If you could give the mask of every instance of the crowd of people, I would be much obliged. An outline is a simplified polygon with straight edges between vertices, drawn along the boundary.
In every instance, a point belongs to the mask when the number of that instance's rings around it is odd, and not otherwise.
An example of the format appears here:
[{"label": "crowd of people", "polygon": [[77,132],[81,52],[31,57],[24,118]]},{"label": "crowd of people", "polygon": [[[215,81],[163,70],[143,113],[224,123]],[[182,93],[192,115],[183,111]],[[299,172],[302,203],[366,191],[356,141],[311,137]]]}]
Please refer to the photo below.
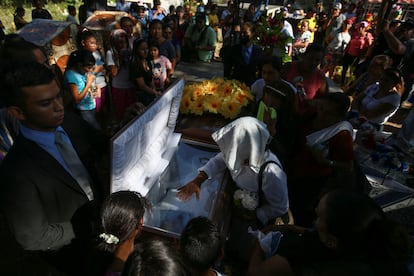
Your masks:
[{"label": "crowd of people", "polygon": [[[345,10],[338,1],[327,14],[316,2],[300,20],[291,20],[287,6],[270,18],[253,2],[243,16],[234,16],[237,9],[230,0],[220,15],[217,3],[200,4],[194,12],[189,5],[165,8],[156,0],[150,10],[142,4],[120,0],[115,7],[130,14],[120,19],[119,27],[111,30],[107,40],[101,46],[96,32],[80,27],[76,37],[77,49],[71,53],[64,72],[49,63],[43,49],[15,34],[8,34],[0,46],[0,123],[0,173],[3,189],[0,202],[2,222],[8,230],[12,246],[19,249],[19,266],[7,270],[26,275],[178,275],[221,275],[218,262],[234,257],[243,275],[409,275],[408,266],[414,249],[408,230],[388,217],[367,194],[366,178],[360,172],[354,152],[354,129],[365,120],[378,131],[401,105],[403,98],[408,106],[414,99],[413,90],[414,25],[413,21],[377,23],[380,33],[360,13],[357,5],[351,4]],[[236,185],[228,237],[208,218],[199,217],[191,219],[181,234],[179,245],[142,237],[144,214],[151,211],[151,203],[139,193],[130,191],[109,192],[108,162],[110,133],[106,132],[110,117],[120,127],[162,95],[171,83],[177,65],[181,62],[223,62],[224,78],[239,80],[250,87],[255,99],[238,117],[210,135],[221,151],[199,169],[196,177],[178,189],[177,197],[184,201],[200,196],[201,185],[226,169]],[[282,34],[290,36],[283,48],[285,53],[266,52],[257,40],[263,19],[278,22]],[[333,77],[338,64],[343,68],[340,80],[345,92],[329,92],[327,77]],[[262,229],[272,235],[271,254],[265,250],[263,239],[257,238],[249,232]],[[36,0],[33,18],[53,19],[40,0]],[[14,16],[16,28],[25,26],[24,9],[18,7]],[[76,22],[76,8],[69,6],[68,21]]]}]

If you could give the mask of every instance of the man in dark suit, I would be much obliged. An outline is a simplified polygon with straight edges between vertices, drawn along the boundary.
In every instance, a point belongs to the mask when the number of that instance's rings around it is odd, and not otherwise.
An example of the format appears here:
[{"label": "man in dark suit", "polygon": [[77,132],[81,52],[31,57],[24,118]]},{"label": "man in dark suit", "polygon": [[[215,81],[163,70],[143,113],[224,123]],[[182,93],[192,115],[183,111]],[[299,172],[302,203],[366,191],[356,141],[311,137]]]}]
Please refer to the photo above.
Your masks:
[{"label": "man in dark suit", "polygon": [[[104,153],[105,141],[100,134],[74,114],[65,114],[61,93],[52,71],[36,62],[22,64],[16,63],[8,67],[2,78],[1,85],[2,89],[1,96],[7,106],[8,112],[20,121],[20,133],[0,167],[0,174],[2,179],[1,210],[18,244],[27,252],[36,253],[59,269],[66,270],[71,267],[76,270],[82,270],[80,263],[75,264],[82,252],[77,246],[89,238],[91,228],[96,208],[96,204],[103,195],[102,186],[98,186],[98,177],[93,168],[100,153]],[[55,141],[56,132],[62,132],[78,158],[78,169],[71,166],[60,151]],[[85,181],[80,183],[77,170],[86,171]]]},{"label": "man in dark suit", "polygon": [[232,46],[230,51],[226,51],[227,53],[225,57],[223,57],[224,69],[224,77],[231,79],[235,79],[245,83],[249,86],[259,77],[259,72],[263,56],[263,52],[261,48],[253,43],[256,31],[256,28],[254,24],[250,22],[245,22],[242,26],[240,37],[240,44]]}]

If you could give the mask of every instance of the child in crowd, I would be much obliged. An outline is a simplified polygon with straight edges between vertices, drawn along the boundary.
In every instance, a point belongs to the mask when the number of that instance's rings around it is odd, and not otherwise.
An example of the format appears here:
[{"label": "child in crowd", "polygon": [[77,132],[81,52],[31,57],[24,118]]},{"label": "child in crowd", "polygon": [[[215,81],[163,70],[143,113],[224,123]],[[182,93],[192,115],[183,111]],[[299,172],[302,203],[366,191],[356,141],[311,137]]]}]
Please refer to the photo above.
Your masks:
[{"label": "child in crowd", "polygon": [[87,50],[78,50],[71,53],[67,64],[67,68],[64,75],[64,82],[65,88],[69,91],[73,98],[75,111],[79,113],[82,118],[92,126],[97,129],[102,129],[96,119],[95,112],[96,104],[95,97],[100,97],[98,89],[96,91],[95,76],[93,73],[93,68],[95,64],[95,60],[91,52]]},{"label": "child in crowd", "polygon": [[127,108],[136,102],[135,93],[135,88],[133,84],[130,80],[129,71],[130,71],[129,64],[130,54],[128,37],[126,32],[121,29],[116,29],[111,32],[110,39],[110,48],[106,54],[107,65],[108,65],[112,78],[112,97],[115,115],[119,121]]},{"label": "child in crowd", "polygon": [[149,18],[147,14],[145,12],[145,7],[143,6],[138,6],[137,9],[137,16],[136,18],[141,26],[141,38],[145,38],[144,39],[148,38],[149,28]]},{"label": "child in crowd", "polygon": [[164,37],[163,32],[163,22],[159,20],[155,19],[151,21],[149,28],[149,42],[156,41],[159,46],[159,50],[160,54],[168,58],[172,64],[172,67],[175,68],[177,60],[177,56],[175,48],[171,41],[168,40]]},{"label": "child in crowd", "polygon": [[216,261],[223,256],[222,238],[218,229],[208,218],[202,217],[196,217],[189,221],[181,235],[180,243],[181,253],[184,260],[192,272],[192,275],[214,275],[221,276],[222,274],[215,270],[213,267]]},{"label": "child in crowd", "polygon": [[25,10],[22,6],[18,6],[15,11],[14,16],[14,22],[16,29],[17,30],[21,29],[21,28],[29,23],[24,18],[25,14]]},{"label": "child in crowd", "polygon": [[152,72],[148,58],[148,42],[144,39],[139,39],[134,42],[133,51],[131,61],[131,69],[130,73],[131,81],[134,82],[138,89],[138,95],[139,101],[146,105],[150,104],[155,98],[157,96],[161,95],[161,92],[156,91],[152,86]]},{"label": "child in crowd", "polygon": [[150,48],[150,62],[152,70],[152,89],[157,91],[161,93],[170,82],[170,76],[172,75],[173,71],[172,65],[168,58],[160,54],[160,50],[159,45],[156,41],[152,41]]},{"label": "child in crowd", "polygon": [[305,53],[306,49],[309,45],[312,34],[309,30],[309,22],[308,20],[304,20],[301,25],[301,27],[297,35],[293,44],[293,54],[297,59],[297,55]]},{"label": "child in crowd", "polygon": [[75,24],[79,24],[78,23],[76,19],[76,16],[77,12],[75,6],[71,5],[70,5],[66,8],[68,9],[68,13],[69,13],[66,19],[67,22],[71,22]]},{"label": "child in crowd", "polygon": [[99,235],[99,242],[98,247],[105,251],[113,253],[113,261],[107,269],[106,275],[113,275],[116,273],[121,273],[128,257],[134,249],[134,241],[141,231],[143,223],[144,212],[150,208],[149,202],[137,192],[127,191],[119,191],[110,195],[105,201],[102,206],[100,218],[101,224],[101,231]]},{"label": "child in crowd", "polygon": [[105,70],[103,57],[98,46],[96,37],[94,33],[87,29],[85,29],[78,33],[78,46],[80,49],[84,49],[92,53],[92,54],[95,59],[95,64],[93,69],[93,73],[96,77],[95,80],[97,92],[99,92],[96,94],[101,96],[95,98],[96,104],[96,111],[100,112],[102,108],[105,104],[106,96],[106,88],[107,84],[105,79],[104,72]]},{"label": "child in crowd", "polygon": [[135,249],[131,254],[125,266],[125,268],[122,274],[124,276],[189,276],[191,275],[183,262],[181,257],[173,246],[160,240],[150,240],[137,245]]},{"label": "child in crowd", "polygon": [[126,33],[128,38],[129,44],[129,49],[132,50],[133,44],[134,40],[141,36],[140,32],[142,31],[138,30],[137,31],[137,27],[135,23],[132,19],[132,18],[128,16],[125,16],[120,19],[120,23],[121,29],[123,29]]}]

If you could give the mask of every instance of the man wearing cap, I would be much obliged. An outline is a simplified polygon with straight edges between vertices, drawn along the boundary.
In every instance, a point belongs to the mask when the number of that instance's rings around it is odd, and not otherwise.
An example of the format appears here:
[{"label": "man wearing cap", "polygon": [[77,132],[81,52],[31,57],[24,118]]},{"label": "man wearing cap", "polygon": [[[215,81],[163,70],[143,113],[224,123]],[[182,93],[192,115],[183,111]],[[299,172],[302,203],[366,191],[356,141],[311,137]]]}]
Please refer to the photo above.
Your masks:
[{"label": "man wearing cap", "polygon": [[206,25],[206,15],[203,13],[197,13],[195,23],[190,25],[187,30],[184,37],[183,53],[185,52],[190,58],[194,58],[205,62],[209,62],[213,55],[215,48],[217,44],[217,36],[215,31],[211,27]]},{"label": "man wearing cap", "polygon": [[327,21],[324,26],[325,32],[325,41],[328,45],[332,38],[334,33],[338,31],[341,27],[343,23],[346,19],[346,16],[343,14],[341,14],[342,4],[340,3],[335,3],[333,6],[332,10],[332,14],[330,18]]}]

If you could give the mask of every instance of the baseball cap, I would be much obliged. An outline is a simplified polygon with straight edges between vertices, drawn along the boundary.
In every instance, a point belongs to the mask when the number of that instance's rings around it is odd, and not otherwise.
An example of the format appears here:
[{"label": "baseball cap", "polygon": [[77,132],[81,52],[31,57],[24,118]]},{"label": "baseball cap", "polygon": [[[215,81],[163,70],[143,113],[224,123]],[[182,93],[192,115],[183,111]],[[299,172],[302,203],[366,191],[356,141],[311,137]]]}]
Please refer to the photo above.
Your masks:
[{"label": "baseball cap", "polygon": [[367,21],[363,21],[358,24],[358,28],[366,28],[370,25],[369,24]]},{"label": "baseball cap", "polygon": [[336,3],[333,5],[333,9],[341,10],[342,8],[342,4],[340,3]]}]

